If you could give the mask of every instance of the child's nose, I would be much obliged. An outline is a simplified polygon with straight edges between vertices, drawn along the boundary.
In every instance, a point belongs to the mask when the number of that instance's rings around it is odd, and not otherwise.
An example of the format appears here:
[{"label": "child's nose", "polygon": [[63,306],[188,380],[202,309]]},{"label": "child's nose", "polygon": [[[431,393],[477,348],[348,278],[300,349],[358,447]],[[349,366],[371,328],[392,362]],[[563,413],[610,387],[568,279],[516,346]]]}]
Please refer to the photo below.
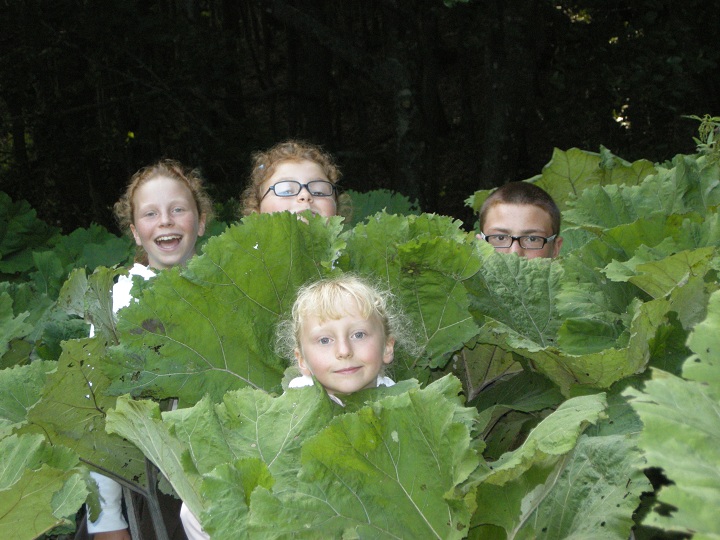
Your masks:
[{"label": "child's nose", "polygon": [[311,193],[307,187],[303,186],[302,186],[299,193],[298,192],[297,199],[300,201],[312,201],[313,197]]},{"label": "child's nose", "polygon": [[346,359],[352,357],[352,350],[347,340],[343,339],[338,340],[336,348],[336,357],[339,359]]}]

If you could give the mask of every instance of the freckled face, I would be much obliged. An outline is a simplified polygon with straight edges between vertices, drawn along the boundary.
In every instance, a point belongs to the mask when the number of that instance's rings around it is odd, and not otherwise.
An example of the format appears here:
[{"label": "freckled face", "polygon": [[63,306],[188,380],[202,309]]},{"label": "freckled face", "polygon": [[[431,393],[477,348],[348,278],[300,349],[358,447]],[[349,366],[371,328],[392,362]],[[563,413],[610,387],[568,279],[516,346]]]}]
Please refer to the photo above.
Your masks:
[{"label": "freckled face", "polygon": [[[482,231],[485,235],[502,234],[517,236],[535,235],[545,237],[553,236],[551,216],[543,208],[530,204],[511,204],[499,203],[491,207],[486,215]],[[515,240],[510,248],[496,248],[498,252],[514,253],[527,258],[533,258],[540,257],[553,258],[558,255],[562,244],[562,237],[557,237],[556,239],[545,244],[544,248],[537,250],[524,250]]]},{"label": "freckled face", "polygon": [[377,378],[384,364],[388,364],[393,360],[394,350],[394,338],[386,338],[382,323],[374,315],[367,319],[361,316],[354,300],[347,298],[343,318],[324,321],[315,316],[307,316],[301,330],[300,349],[294,352],[302,373],[314,376],[331,395],[352,393],[362,389],[376,387]]},{"label": "freckled face", "polygon": [[195,246],[198,236],[203,236],[205,229],[205,216],[198,216],[197,206],[191,191],[183,182],[163,176],[159,176],[143,183],[135,192],[132,199],[133,211],[133,223],[130,227],[137,245],[143,247],[148,254],[149,266],[158,270],[184,263],[195,254]]},{"label": "freckled face", "polygon": [[268,213],[286,211],[297,213],[309,210],[324,217],[330,217],[336,215],[336,196],[324,197],[313,196],[305,187],[296,195],[288,197],[279,197],[272,190],[268,191],[271,186],[282,180],[293,180],[305,184],[313,180],[322,180],[329,181],[322,168],[315,162],[307,160],[301,161],[288,161],[278,164],[273,175],[262,184],[260,192],[262,198],[259,209],[260,213]]}]

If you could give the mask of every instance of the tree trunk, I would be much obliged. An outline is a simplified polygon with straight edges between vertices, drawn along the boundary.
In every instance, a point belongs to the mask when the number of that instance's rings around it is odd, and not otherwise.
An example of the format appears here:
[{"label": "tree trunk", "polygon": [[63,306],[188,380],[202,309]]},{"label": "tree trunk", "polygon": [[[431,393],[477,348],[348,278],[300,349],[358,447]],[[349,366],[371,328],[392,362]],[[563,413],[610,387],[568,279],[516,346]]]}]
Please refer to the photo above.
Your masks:
[{"label": "tree trunk", "polygon": [[509,181],[520,180],[517,176],[526,157],[525,131],[522,127],[532,107],[533,88],[536,66],[536,52],[539,48],[538,35],[543,22],[539,20],[540,11],[535,0],[500,0],[486,4],[489,11],[487,18],[490,27],[485,45],[484,76],[484,105],[481,115],[485,120],[484,138],[480,176],[480,188],[489,188],[501,185]]}]

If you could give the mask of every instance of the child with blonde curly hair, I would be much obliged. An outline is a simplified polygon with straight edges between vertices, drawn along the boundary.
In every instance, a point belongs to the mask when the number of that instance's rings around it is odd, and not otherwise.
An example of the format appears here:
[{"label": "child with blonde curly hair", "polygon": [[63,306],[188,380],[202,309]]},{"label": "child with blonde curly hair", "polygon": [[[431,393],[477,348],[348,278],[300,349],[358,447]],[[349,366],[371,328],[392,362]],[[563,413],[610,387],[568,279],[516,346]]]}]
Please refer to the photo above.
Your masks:
[{"label": "child with blonde curly hair", "polygon": [[[289,389],[313,385],[315,380],[323,386],[332,400],[342,405],[341,397],[364,389],[395,385],[394,381],[385,374],[385,368],[393,361],[396,345],[401,345],[412,351],[414,347],[404,314],[395,309],[392,294],[353,274],[345,274],[310,283],[300,288],[289,317],[278,325],[276,348],[281,355],[295,359],[302,375],[290,380]],[[180,515],[188,540],[207,540],[211,538],[203,530],[198,520],[183,503]]]}]

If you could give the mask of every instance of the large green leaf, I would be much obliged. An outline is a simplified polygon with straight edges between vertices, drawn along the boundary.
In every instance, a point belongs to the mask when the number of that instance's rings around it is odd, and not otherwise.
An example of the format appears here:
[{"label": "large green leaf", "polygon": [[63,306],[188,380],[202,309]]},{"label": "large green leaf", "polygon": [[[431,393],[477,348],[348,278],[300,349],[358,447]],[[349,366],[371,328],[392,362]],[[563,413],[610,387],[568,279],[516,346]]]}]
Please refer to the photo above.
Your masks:
[{"label": "large green leaf", "polygon": [[398,214],[403,215],[416,214],[420,213],[418,202],[411,202],[409,198],[399,193],[384,189],[377,189],[362,193],[351,190],[346,191],[352,200],[352,214],[350,222],[345,224],[351,227],[360,222],[367,219],[374,214],[381,211],[390,214]]},{"label": "large green leaf", "polygon": [[4,397],[0,402],[0,439],[10,434],[13,429],[26,423],[29,409],[35,405],[41,397],[41,392],[48,374],[57,368],[56,362],[36,361],[26,365],[0,370],[0,393]]},{"label": "large green leaf", "polygon": [[554,307],[555,303],[554,298],[558,291],[562,270],[558,264],[548,259],[528,259],[511,254],[504,254],[487,251],[481,270],[465,282],[470,298],[471,312],[480,325],[488,318],[498,322],[513,330],[534,344],[535,350],[541,350],[555,345],[560,321]]},{"label": "large green leaf", "polygon": [[59,228],[51,227],[37,218],[36,212],[26,200],[13,202],[6,193],[0,191],[0,273],[7,274],[25,273],[33,268],[33,261],[32,254],[34,250],[54,245],[59,238]]},{"label": "large green leaf", "polygon": [[609,434],[590,424],[603,425],[606,408],[602,394],[570,399],[534,429],[523,446],[491,464],[492,468],[478,489],[478,509],[473,518],[474,528],[469,538],[483,538],[489,525],[500,526],[505,532],[504,538],[512,539],[545,537],[553,538],[627,538],[632,524],[631,515],[637,504],[641,493],[650,486],[638,468],[640,457],[630,436],[637,426],[624,420],[622,407],[617,408]]},{"label": "large green leaf", "polygon": [[496,485],[502,485],[519,477],[534,464],[542,462],[550,456],[560,456],[568,453],[574,448],[580,434],[591,424],[597,423],[602,417],[607,404],[605,394],[594,394],[586,396],[571,398],[563,403],[549,416],[535,428],[521,447],[514,451],[506,453],[498,460],[492,464],[492,469],[484,474],[481,481]]},{"label": "large green leaf", "polygon": [[713,208],[720,203],[720,186],[717,180],[719,172],[717,164],[708,164],[705,158],[678,155],[673,159],[671,168],[658,167],[656,172],[644,178],[641,183],[633,182],[626,185],[607,185],[599,184],[590,187],[571,203],[572,208],[565,212],[564,216],[569,222],[588,228],[600,228],[609,229],[622,224],[628,224],[642,218],[647,218],[654,214],[668,215],[695,212],[704,215],[713,212]]},{"label": "large green leaf", "polygon": [[29,282],[21,283],[0,282],[0,305],[7,307],[5,303],[7,294],[11,298],[13,319],[7,311],[5,322],[0,322],[0,326],[4,328],[5,335],[0,340],[0,349],[6,348],[0,359],[0,367],[10,367],[14,365],[26,363],[38,358],[56,360],[61,352],[60,344],[63,340],[86,336],[88,329],[86,324],[80,319],[67,313],[46,294],[38,292],[34,284]]},{"label": "large green leaf", "polygon": [[639,184],[646,176],[654,171],[653,164],[646,160],[640,160],[634,163],[630,163],[612,155],[607,149],[602,148],[599,154],[589,152],[575,148],[564,151],[555,148],[551,161],[544,167],[540,176],[534,179],[534,183],[548,192],[562,209],[566,208],[568,201],[580,196],[586,188],[595,186],[616,185],[622,184],[631,185]]},{"label": "large green leaf", "polygon": [[32,327],[26,321],[29,315],[27,311],[16,316],[13,311],[13,300],[8,293],[2,292],[0,295],[0,357],[9,349],[11,340],[25,336],[32,331]]},{"label": "large green leaf", "polygon": [[139,301],[120,311],[118,323],[120,345],[112,349],[113,363],[103,365],[103,369],[113,380],[112,391],[156,398],[178,397],[181,405],[196,402],[208,393],[218,401],[227,390],[244,386],[278,390],[286,361],[277,357],[273,350],[275,324],[293,303],[297,288],[306,281],[328,275],[343,243],[337,239],[340,228],[339,218],[328,223],[319,216],[308,216],[308,222],[300,221],[293,214],[252,215],[207,242],[203,255],[193,259],[186,270],[175,268],[163,271],[143,286]]},{"label": "large green leaf", "polygon": [[498,384],[522,371],[522,367],[518,361],[517,356],[495,345],[490,345],[473,340],[460,350],[454,353],[444,371],[438,373],[442,375],[453,373],[463,382],[464,392],[467,400],[471,403],[487,388]]},{"label": "large green leaf", "polygon": [[295,490],[288,491],[259,489],[251,501],[251,536],[257,532],[268,538],[282,538],[291,533],[303,538],[332,537],[358,537],[462,538],[466,535],[470,517],[470,498],[452,492],[478,466],[478,459],[471,447],[468,426],[455,422],[457,405],[442,398],[433,384],[425,390],[415,390],[377,402],[357,412],[338,417],[325,429],[306,442],[302,450],[302,467]]},{"label": "large green leaf", "polygon": [[209,474],[220,465],[233,463],[239,459],[252,459],[264,462],[277,475],[297,473],[300,445],[304,439],[324,426],[333,418],[332,405],[322,389],[316,388],[311,392],[288,391],[289,398],[275,399],[264,391],[244,389],[227,393],[221,404],[215,405],[206,397],[190,408],[164,413],[162,422],[157,404],[147,401],[136,401],[123,397],[119,398],[116,409],[109,413],[108,430],[133,441],[161,470],[190,509],[199,517],[207,507],[200,497],[201,475]]},{"label": "large green leaf", "polygon": [[61,447],[54,447],[47,443],[42,435],[14,435],[0,440],[0,537],[22,540],[36,538],[60,526],[74,526],[74,516],[88,494],[83,473],[78,468],[78,455]]},{"label": "large green leaf", "polygon": [[[161,418],[156,405],[121,398],[109,417],[107,428],[135,441],[147,451],[214,538],[263,537],[337,537],[350,531],[359,536],[462,538],[469,523],[472,498],[452,493],[478,465],[479,459],[471,444],[470,431],[475,416],[473,410],[462,407],[458,400],[459,380],[446,378],[421,391],[415,383],[364,391],[351,396],[356,400],[373,397],[367,406],[345,410],[332,402],[320,387],[293,389],[275,398],[262,391],[243,389],[226,394],[223,404],[213,405],[206,399],[189,409],[164,413]],[[216,518],[220,516],[235,516],[232,521]]]},{"label": "large green leaf", "polygon": [[468,303],[462,281],[476,273],[481,264],[477,243],[468,240],[468,235],[461,231],[459,223],[447,217],[428,214],[417,216],[393,216],[380,213],[346,233],[347,248],[341,259],[342,269],[374,277],[398,296],[404,311],[412,321],[423,353],[421,358],[409,357],[401,351],[396,356],[393,372],[397,380],[412,377],[427,380],[427,367],[443,367],[452,353],[458,350],[477,333],[477,328],[468,311]]},{"label": "large green leaf", "polygon": [[545,377],[532,371],[526,370],[486,387],[471,403],[481,412],[478,428],[487,447],[483,455],[489,459],[497,459],[503,453],[517,447],[525,438],[529,430],[535,426],[539,421],[561,403],[564,399],[557,386]]},{"label": "large green leaf", "polygon": [[[442,367],[451,353],[461,348],[463,344],[477,334],[477,327],[469,312],[469,303],[463,282],[477,272],[481,263],[475,244],[462,243],[443,237],[439,238],[422,238],[408,242],[398,247],[401,270],[400,281],[392,287],[399,292],[406,312],[412,316],[424,350],[424,356],[428,358],[430,367]],[[423,362],[415,362],[405,373],[398,373],[398,379],[416,376]]]},{"label": "large green leaf", "polygon": [[132,482],[140,482],[144,476],[145,464],[142,454],[130,443],[116,436],[110,436],[105,431],[105,417],[107,412],[115,403],[115,398],[107,395],[107,388],[110,383],[99,368],[98,363],[104,352],[104,343],[97,337],[65,342],[63,353],[57,363],[57,370],[47,377],[40,399],[29,411],[26,425],[20,429],[20,433],[40,433],[45,435],[50,443],[64,446],[73,450],[85,461],[108,472]]},{"label": "large green leaf", "polygon": [[[530,361],[530,366],[554,381],[567,396],[574,384],[606,389],[616,381],[642,369],[649,358],[648,341],[664,321],[668,308],[667,302],[659,301],[649,304],[632,304],[629,309],[626,337],[617,332],[600,337],[595,320],[592,330],[578,331],[580,323],[566,319],[563,323],[555,309],[555,296],[560,290],[561,269],[556,262],[545,260],[529,260],[512,255],[492,254],[485,260],[481,271],[466,282],[471,301],[471,311],[477,320],[485,322],[478,340],[515,352]],[[622,323],[619,314],[604,315],[610,322],[614,316]]]},{"label": "large green leaf", "polygon": [[696,353],[685,362],[682,378],[655,369],[643,392],[631,389],[626,392],[645,425],[638,440],[649,465],[662,468],[673,484],[662,487],[657,495],[658,502],[671,507],[657,507],[646,518],[644,523],[670,531],[676,531],[692,534],[699,538],[720,538],[720,527],[716,510],[720,504],[720,375],[720,292],[715,292],[710,299],[707,318],[695,328],[688,341],[689,347]]}]

